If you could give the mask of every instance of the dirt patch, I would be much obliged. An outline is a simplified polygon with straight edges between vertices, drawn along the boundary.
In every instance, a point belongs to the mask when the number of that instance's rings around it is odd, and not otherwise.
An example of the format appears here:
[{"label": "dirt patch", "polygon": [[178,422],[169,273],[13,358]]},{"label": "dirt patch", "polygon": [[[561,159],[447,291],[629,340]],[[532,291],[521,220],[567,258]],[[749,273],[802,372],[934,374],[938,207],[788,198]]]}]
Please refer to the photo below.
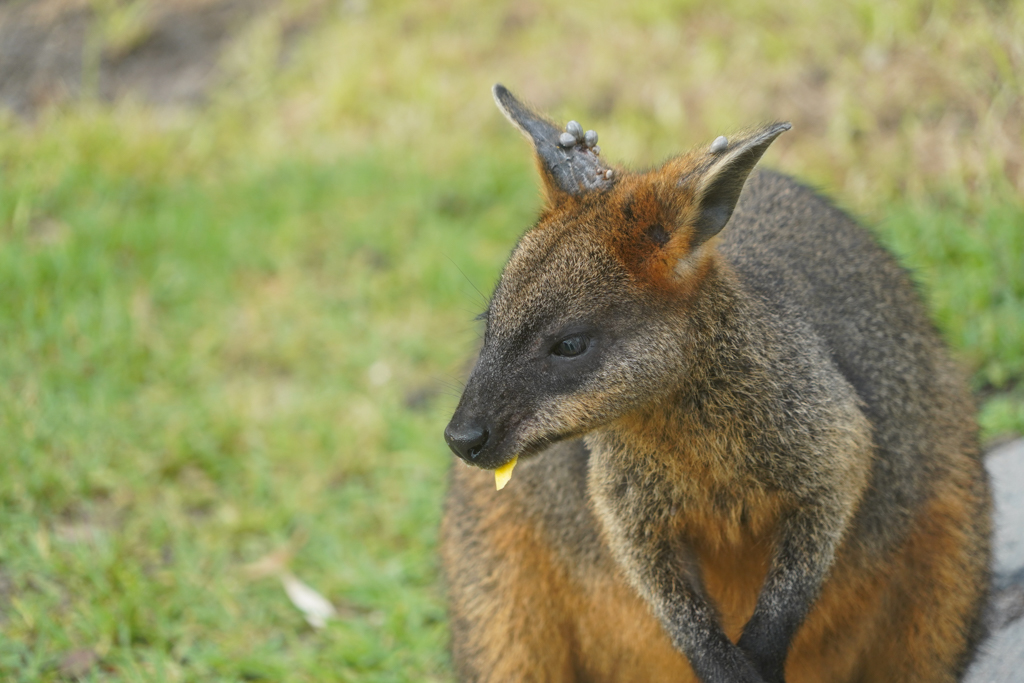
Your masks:
[{"label": "dirt patch", "polygon": [[224,47],[246,23],[277,4],[279,0],[163,0],[158,3],[108,3],[106,13],[96,12],[97,3],[83,0],[0,0],[0,105],[27,116],[41,108],[87,95],[110,101],[129,95],[153,104],[199,104],[216,81],[218,60]]}]

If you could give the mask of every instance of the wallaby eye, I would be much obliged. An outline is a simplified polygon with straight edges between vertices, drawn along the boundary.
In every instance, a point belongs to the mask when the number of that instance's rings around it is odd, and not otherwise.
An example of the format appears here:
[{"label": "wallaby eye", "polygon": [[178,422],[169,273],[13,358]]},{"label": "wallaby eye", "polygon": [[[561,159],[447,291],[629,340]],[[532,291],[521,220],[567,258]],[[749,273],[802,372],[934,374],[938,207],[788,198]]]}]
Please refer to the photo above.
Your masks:
[{"label": "wallaby eye", "polygon": [[589,344],[587,338],[581,335],[576,335],[564,339],[558,342],[551,351],[555,355],[565,357],[572,357],[579,356],[587,350]]}]

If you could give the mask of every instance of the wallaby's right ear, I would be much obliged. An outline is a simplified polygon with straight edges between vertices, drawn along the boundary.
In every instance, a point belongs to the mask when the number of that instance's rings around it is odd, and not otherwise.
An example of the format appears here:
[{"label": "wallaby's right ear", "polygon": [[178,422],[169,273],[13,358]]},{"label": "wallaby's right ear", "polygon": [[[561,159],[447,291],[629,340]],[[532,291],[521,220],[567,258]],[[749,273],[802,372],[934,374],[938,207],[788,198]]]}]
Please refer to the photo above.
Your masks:
[{"label": "wallaby's right ear", "polygon": [[722,136],[716,139],[699,162],[697,172],[687,173],[681,183],[690,186],[693,199],[692,212],[687,212],[691,217],[693,233],[690,249],[694,248],[719,232],[727,224],[737,203],[747,177],[768,147],[778,136],[792,127],[788,122],[771,124],[731,142]]},{"label": "wallaby's right ear", "polygon": [[596,146],[597,134],[593,131],[584,132],[581,126],[575,121],[570,121],[564,132],[547,119],[533,111],[517,99],[502,84],[496,84],[493,88],[494,99],[498,107],[510,122],[533,142],[548,201],[552,205],[558,204],[565,197],[609,189],[614,183],[615,172],[599,158],[600,148]]}]

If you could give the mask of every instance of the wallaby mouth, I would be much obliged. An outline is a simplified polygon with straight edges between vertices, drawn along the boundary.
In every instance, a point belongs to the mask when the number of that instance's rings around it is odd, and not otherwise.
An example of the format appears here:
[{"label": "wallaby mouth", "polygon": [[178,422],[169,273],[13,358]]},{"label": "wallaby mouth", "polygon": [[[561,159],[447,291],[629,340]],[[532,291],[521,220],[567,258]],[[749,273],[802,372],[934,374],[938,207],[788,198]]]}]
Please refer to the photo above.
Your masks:
[{"label": "wallaby mouth", "polygon": [[444,431],[444,437],[451,450],[459,457],[466,462],[486,469],[494,468],[496,489],[501,491],[511,478],[512,472],[518,460],[518,455],[514,456],[503,464],[492,467],[487,459],[481,459],[481,455],[490,438],[490,430],[473,423],[459,424],[454,417]]}]

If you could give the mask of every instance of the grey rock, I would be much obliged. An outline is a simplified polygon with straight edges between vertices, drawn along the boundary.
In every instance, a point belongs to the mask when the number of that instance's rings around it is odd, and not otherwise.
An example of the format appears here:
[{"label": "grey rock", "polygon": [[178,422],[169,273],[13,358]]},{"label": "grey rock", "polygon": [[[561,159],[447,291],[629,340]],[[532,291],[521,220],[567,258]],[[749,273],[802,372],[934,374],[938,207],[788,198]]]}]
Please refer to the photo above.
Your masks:
[{"label": "grey rock", "polygon": [[964,683],[1021,683],[1024,679],[1024,619],[1019,619],[1006,627],[996,632],[980,646],[975,661],[963,679]]},{"label": "grey rock", "polygon": [[995,535],[994,539],[995,555],[994,570],[998,581],[1024,569],[1024,438],[996,448],[986,456],[986,464],[992,483],[995,502]]},{"label": "grey rock", "polygon": [[1024,439],[1020,439],[991,451],[986,458],[986,465],[992,481],[995,508],[994,561],[994,591],[989,621],[992,631],[988,639],[980,645],[974,662],[963,679],[964,683],[1021,683],[1024,679],[1024,583]]}]

